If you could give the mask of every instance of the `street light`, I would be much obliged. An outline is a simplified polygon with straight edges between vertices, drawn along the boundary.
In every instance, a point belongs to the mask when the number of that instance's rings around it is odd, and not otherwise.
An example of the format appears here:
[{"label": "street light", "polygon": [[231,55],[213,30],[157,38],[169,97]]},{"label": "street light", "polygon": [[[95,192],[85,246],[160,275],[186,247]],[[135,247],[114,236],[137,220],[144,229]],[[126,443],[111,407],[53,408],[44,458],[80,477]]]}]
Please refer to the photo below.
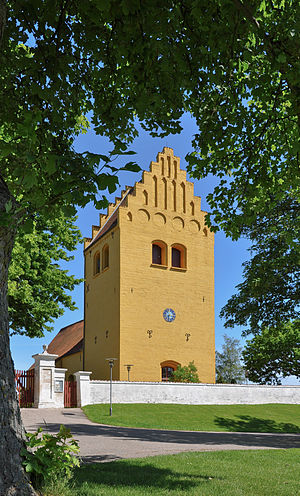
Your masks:
[{"label": "street light", "polygon": [[106,361],[108,361],[110,368],[110,416],[112,416],[112,369],[114,365],[114,362],[118,359],[116,358],[107,358]]},{"label": "street light", "polygon": [[127,367],[128,377],[128,381],[130,381],[130,371],[132,366],[133,368],[133,364],[126,364],[123,366]]}]

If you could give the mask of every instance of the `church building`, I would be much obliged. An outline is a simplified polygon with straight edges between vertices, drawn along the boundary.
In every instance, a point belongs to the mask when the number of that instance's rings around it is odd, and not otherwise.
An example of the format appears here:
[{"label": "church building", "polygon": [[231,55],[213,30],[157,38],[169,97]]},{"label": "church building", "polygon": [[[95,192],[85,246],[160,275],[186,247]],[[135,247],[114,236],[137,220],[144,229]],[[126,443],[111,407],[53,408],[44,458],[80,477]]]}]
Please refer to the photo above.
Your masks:
[{"label": "church building", "polygon": [[194,360],[201,383],[215,383],[214,310],[214,235],[205,224],[205,212],[201,210],[201,198],[194,195],[194,184],[186,180],[186,172],[180,169],[180,158],[175,156],[172,149],[165,147],[150,166],[150,171],[144,171],[141,181],[123,191],[121,198],[116,198],[115,204],[109,204],[107,215],[100,214],[99,226],[92,226],[92,238],[85,238],[84,249],[85,271],[85,299],[83,369],[92,372],[91,379],[109,379],[110,372],[107,358],[116,358],[112,376],[114,380],[127,380],[130,369],[130,381],[166,381],[175,369]]}]

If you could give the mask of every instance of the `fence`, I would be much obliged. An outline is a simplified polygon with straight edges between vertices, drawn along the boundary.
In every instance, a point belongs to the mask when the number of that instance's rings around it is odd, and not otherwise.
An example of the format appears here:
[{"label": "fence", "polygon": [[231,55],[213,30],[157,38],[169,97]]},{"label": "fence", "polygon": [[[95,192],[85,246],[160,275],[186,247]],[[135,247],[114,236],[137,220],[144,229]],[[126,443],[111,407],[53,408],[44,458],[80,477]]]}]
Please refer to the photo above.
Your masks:
[{"label": "fence", "polygon": [[20,407],[24,408],[25,407],[32,407],[34,402],[34,369],[29,370],[15,370],[15,381],[17,394]]}]

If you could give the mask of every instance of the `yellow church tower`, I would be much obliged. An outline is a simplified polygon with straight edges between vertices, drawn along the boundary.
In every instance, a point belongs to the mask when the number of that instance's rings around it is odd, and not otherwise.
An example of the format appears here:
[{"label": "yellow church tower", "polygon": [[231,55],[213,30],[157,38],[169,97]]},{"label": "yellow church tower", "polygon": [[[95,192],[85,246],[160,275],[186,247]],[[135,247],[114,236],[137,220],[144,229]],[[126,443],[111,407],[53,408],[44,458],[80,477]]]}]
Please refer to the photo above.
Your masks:
[{"label": "yellow church tower", "polygon": [[149,172],[144,170],[142,180],[131,187],[127,187],[115,204],[109,204],[107,215],[100,214],[100,226],[92,226],[92,238],[86,238],[84,246],[85,268],[84,370],[92,371],[92,379],[109,379],[109,367],[106,358],[116,358],[113,374],[113,380],[127,380],[127,366],[131,364],[130,381],[166,381],[179,364],[183,366],[194,360],[201,383],[215,383],[214,310],[214,235],[205,225],[205,212],[201,210],[201,198],[194,195],[194,184],[186,180],[186,172],[180,169],[180,159],[174,155],[171,148],[164,147],[163,152],[158,154],[155,162],[151,162]]}]

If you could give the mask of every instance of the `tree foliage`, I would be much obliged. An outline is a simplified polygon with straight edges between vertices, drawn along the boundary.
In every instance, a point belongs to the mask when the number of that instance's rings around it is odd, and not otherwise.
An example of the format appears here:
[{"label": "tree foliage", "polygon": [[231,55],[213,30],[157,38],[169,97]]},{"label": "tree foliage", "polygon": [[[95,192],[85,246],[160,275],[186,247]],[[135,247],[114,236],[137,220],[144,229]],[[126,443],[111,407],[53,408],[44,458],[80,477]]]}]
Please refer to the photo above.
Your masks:
[{"label": "tree foliage", "polygon": [[193,383],[197,383],[201,382],[199,379],[197,372],[197,369],[194,363],[194,361],[192,361],[186,366],[184,366],[178,365],[177,369],[174,371],[170,379],[172,382]]},{"label": "tree foliage", "polygon": [[251,228],[246,231],[253,244],[250,249],[252,256],[250,260],[244,263],[244,281],[237,286],[238,291],[236,295],[232,296],[221,312],[221,316],[225,318],[225,327],[233,327],[234,325],[245,326],[244,334],[256,334],[262,329],[269,327],[281,327],[283,322],[299,318],[300,287],[299,280],[299,232],[300,228],[299,205],[294,193],[290,192],[289,197],[266,215],[257,215],[256,219]]},{"label": "tree foliage", "polygon": [[[300,5],[290,0],[214,0],[206,3],[193,0],[146,0],[142,4],[132,0],[93,0],[89,2],[40,0],[0,0],[0,266],[1,271],[0,312],[1,327],[0,340],[1,365],[6,375],[1,374],[0,392],[9,404],[10,412],[14,412],[13,369],[8,355],[7,274],[15,233],[33,232],[39,214],[50,221],[61,215],[74,215],[76,206],[84,206],[91,200],[98,208],[106,204],[98,191],[115,191],[118,168],[110,162],[119,154],[127,154],[129,143],[137,136],[136,121],[154,136],[175,133],[181,129],[180,120],[185,111],[190,112],[200,129],[193,139],[194,150],[188,157],[190,174],[197,179],[212,173],[221,180],[208,199],[212,213],[206,218],[235,239],[252,226],[258,214],[267,217],[278,204],[288,199],[299,172],[300,50],[297,26]],[[75,152],[73,145],[74,137],[85,128],[88,113],[96,134],[108,136],[112,143],[110,155]],[[23,484],[21,496],[33,493],[21,477],[18,462],[12,467],[12,457],[4,475],[6,481],[13,472],[17,484]],[[1,438],[8,443],[3,452],[8,452],[12,432],[5,431]],[[125,168],[137,171],[137,165],[131,160]],[[10,417],[6,425],[16,425]],[[5,487],[2,492],[12,491]]]},{"label": "tree foliage", "polygon": [[45,330],[50,332],[53,328],[49,324],[63,314],[65,306],[73,311],[76,307],[70,294],[65,292],[71,292],[82,280],[68,274],[68,270],[61,270],[59,263],[63,261],[67,262],[75,258],[68,253],[74,250],[81,237],[79,230],[74,225],[75,219],[69,219],[62,215],[58,218],[49,220],[37,216],[31,233],[17,235],[12,255],[12,260],[9,270],[8,292],[10,327],[12,333],[25,334],[31,337],[42,337]]},{"label": "tree foliage", "polygon": [[281,378],[293,375],[300,378],[300,328],[299,321],[294,321],[276,328],[264,328],[261,333],[255,336],[247,342],[246,346],[242,353],[247,372],[247,376],[251,381],[263,384],[281,384]]},{"label": "tree foliage", "polygon": [[[91,2],[88,6],[79,3],[67,2],[62,6],[49,1],[36,3],[24,1],[7,3],[8,22],[3,32],[1,75],[2,88],[1,109],[3,126],[1,151],[11,163],[15,159],[14,169],[10,168],[11,180],[18,180],[20,190],[33,190],[32,209],[50,202],[53,206],[52,189],[56,185],[56,198],[68,204],[83,203],[82,192],[87,191],[85,202],[95,197],[96,188],[114,184],[109,175],[99,175],[94,168],[102,157],[75,153],[70,146],[73,134],[81,128],[82,116],[92,109],[91,121],[97,134],[106,134],[115,142],[122,140],[129,141],[136,136],[135,118],[154,135],[164,135],[179,131],[181,115],[187,110],[195,117],[199,130],[194,139],[195,152],[189,156],[189,168],[193,176],[200,178],[211,172],[220,177],[220,183],[209,200],[215,222],[236,239],[264,207],[275,205],[284,197],[298,174],[299,130],[299,39],[296,27],[300,6],[291,0],[243,2],[239,0],[215,1],[206,4],[189,0],[182,2],[160,2],[149,0],[141,6],[134,1]],[[43,199],[40,193],[41,182],[40,169],[50,181],[44,181],[45,191]],[[29,47],[28,34],[33,41]]]},{"label": "tree foliage", "polygon": [[244,368],[241,364],[241,355],[242,349],[239,345],[239,340],[224,334],[224,343],[222,346],[222,352],[216,351],[216,382],[221,383],[234,384],[243,382],[245,378]]}]

